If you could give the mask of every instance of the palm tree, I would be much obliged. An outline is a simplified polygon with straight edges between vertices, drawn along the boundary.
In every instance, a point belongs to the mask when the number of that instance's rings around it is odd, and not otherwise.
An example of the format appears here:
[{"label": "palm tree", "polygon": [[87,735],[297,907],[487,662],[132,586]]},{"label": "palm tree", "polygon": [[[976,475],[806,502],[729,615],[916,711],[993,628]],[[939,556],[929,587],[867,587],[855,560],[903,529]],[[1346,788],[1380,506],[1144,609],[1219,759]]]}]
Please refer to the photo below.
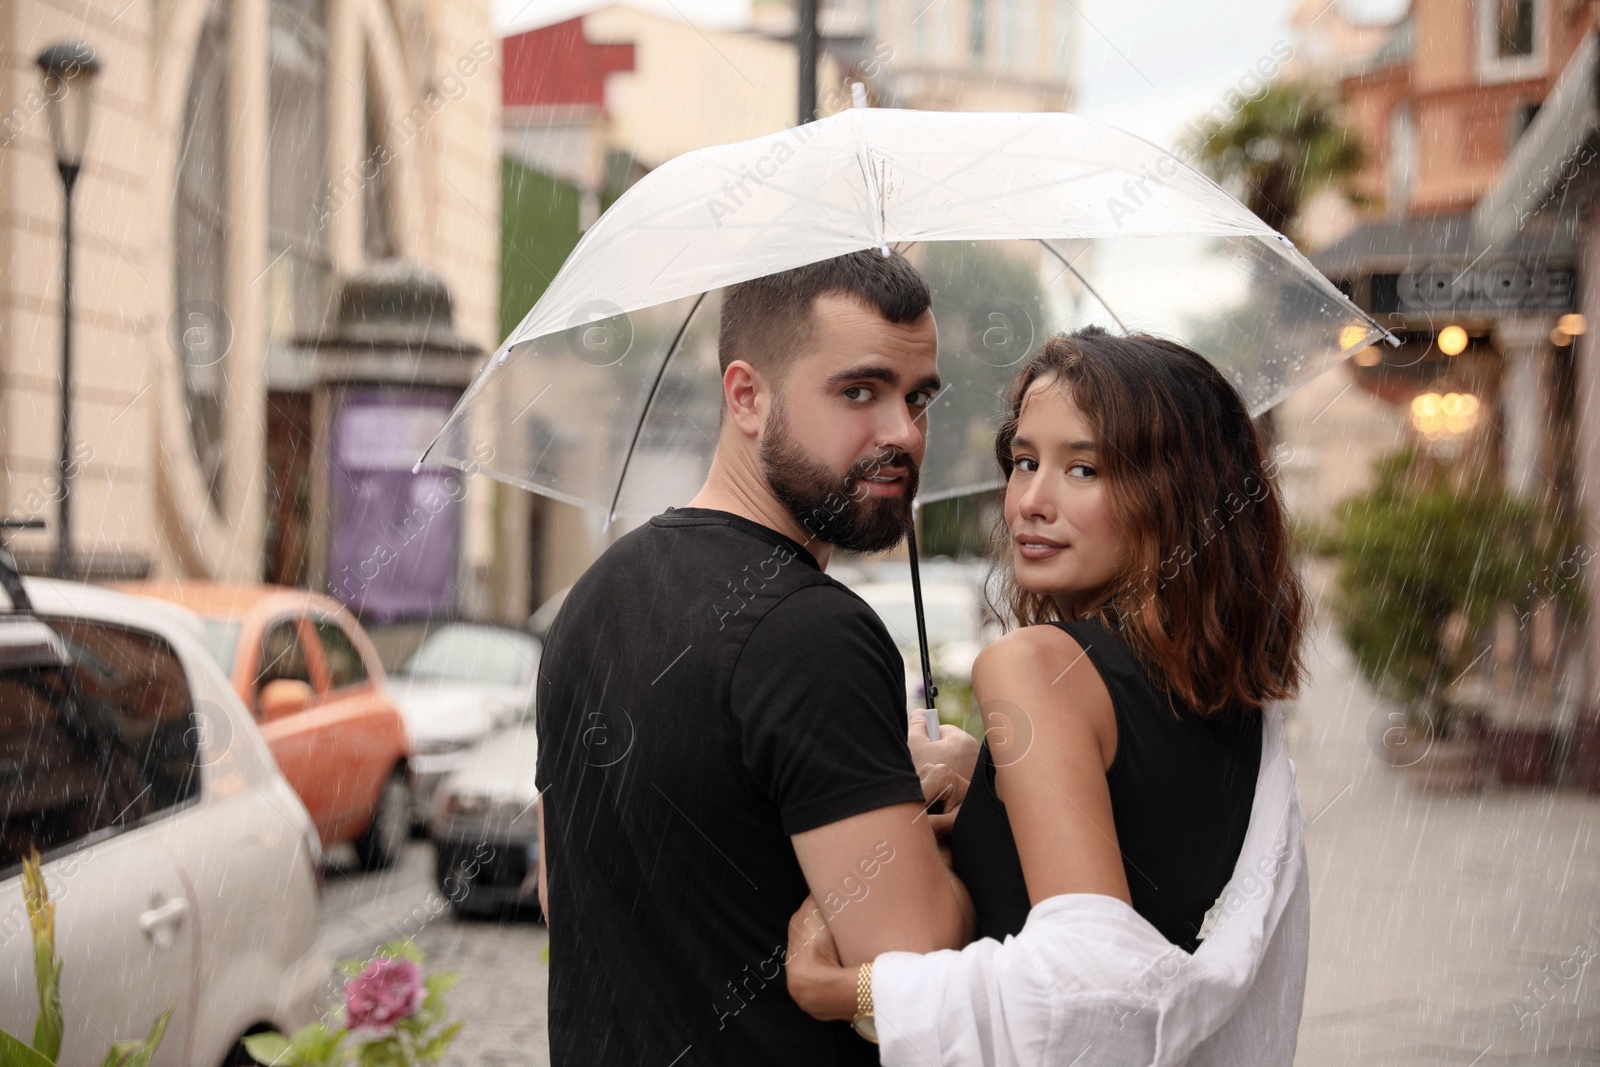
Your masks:
[{"label": "palm tree", "polygon": [[1207,118],[1184,145],[1199,168],[1238,196],[1253,212],[1279,232],[1286,232],[1294,223],[1305,201],[1322,188],[1338,185],[1351,195],[1350,182],[1366,165],[1366,156],[1357,136],[1337,119],[1338,100],[1327,90],[1305,83],[1287,82],[1269,85],[1263,93],[1246,99],[1224,119]]}]

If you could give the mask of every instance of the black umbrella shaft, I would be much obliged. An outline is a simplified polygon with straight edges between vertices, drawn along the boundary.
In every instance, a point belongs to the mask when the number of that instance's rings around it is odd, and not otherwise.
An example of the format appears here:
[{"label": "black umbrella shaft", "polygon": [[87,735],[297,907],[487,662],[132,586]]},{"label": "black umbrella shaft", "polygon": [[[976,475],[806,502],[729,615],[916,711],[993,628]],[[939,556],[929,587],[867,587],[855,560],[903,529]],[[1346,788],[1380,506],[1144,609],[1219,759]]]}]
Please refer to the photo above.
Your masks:
[{"label": "black umbrella shaft", "polygon": [[907,536],[915,615],[925,698],[925,706],[930,712],[934,709],[937,690],[933,682],[920,579],[915,523],[914,519],[907,529]]}]

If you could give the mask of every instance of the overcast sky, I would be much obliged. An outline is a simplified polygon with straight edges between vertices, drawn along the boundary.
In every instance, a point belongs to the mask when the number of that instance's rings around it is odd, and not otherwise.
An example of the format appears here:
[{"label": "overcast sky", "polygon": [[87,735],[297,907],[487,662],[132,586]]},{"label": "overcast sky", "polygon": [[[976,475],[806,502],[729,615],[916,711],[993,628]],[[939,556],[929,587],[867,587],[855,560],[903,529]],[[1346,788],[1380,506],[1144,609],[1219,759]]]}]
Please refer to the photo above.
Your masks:
[{"label": "overcast sky", "polygon": [[[1261,56],[1270,56],[1274,43],[1289,40],[1288,19],[1294,0],[1076,0],[1084,22],[1078,111],[1128,129],[1169,148],[1188,121],[1225,96]],[[733,26],[743,22],[749,0],[628,0],[637,6],[686,17],[706,25]],[[494,0],[497,24],[505,26],[537,13],[545,21],[595,5],[593,0]],[[1391,20],[1405,10],[1406,0],[1338,0],[1343,10],[1363,20]],[[918,2],[922,0],[879,0],[883,3]]]}]

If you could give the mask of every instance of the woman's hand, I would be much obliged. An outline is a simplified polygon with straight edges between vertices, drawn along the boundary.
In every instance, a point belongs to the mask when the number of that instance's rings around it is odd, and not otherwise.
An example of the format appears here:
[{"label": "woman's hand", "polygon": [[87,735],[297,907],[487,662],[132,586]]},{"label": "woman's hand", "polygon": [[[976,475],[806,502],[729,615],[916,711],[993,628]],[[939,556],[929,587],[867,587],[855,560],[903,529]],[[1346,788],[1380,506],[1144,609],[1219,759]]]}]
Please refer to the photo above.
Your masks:
[{"label": "woman's hand", "polygon": [[792,998],[807,1013],[822,1021],[854,1019],[857,1005],[856,981],[858,968],[847,968],[841,964],[837,948],[821,908],[811,896],[807,897],[789,923],[789,939],[786,962],[787,985]]},{"label": "woman's hand", "polygon": [[942,813],[929,815],[929,821],[936,835],[948,834],[966,794],[976,763],[979,745],[977,740],[956,726],[943,724],[939,741],[931,741],[926,734],[926,710],[911,711],[908,732],[908,744],[922,784],[925,804],[942,803]]}]

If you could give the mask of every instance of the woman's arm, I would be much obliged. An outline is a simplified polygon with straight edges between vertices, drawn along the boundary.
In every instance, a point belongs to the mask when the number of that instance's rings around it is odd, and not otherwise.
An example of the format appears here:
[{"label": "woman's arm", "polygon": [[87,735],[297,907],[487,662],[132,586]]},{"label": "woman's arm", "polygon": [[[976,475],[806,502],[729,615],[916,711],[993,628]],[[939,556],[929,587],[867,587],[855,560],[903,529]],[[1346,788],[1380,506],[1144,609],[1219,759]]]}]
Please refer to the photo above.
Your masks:
[{"label": "woman's arm", "polygon": [[1013,631],[981,652],[973,667],[973,690],[984,717],[1000,798],[1004,801],[1032,905],[1061,893],[1095,893],[1131,902],[1105,775],[1116,753],[1116,725],[1109,692],[1082,646],[1070,635],[1053,626],[1033,626]]},{"label": "woman's arm", "polygon": [[815,899],[808,896],[790,921],[786,965],[786,981],[791,996],[801,1008],[821,1021],[853,1019],[857,1003],[856,979],[859,968],[846,968],[840,961],[838,949],[825,922],[814,921],[818,910]]}]

